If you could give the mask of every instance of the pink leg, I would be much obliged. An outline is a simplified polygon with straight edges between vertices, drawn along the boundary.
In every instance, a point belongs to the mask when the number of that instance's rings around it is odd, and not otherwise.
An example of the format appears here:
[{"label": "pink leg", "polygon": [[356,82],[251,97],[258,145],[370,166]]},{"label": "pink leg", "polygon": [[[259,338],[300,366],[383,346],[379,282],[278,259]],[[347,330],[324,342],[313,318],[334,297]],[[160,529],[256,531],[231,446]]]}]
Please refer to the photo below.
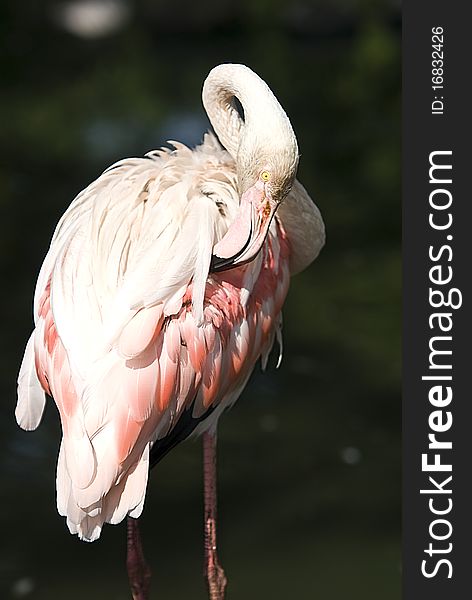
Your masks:
[{"label": "pink leg", "polygon": [[151,575],[151,571],[144,557],[142,546],[140,533],[138,525],[138,520],[127,516],[127,566],[128,576],[132,593],[133,600],[148,600]]},{"label": "pink leg", "polygon": [[223,568],[220,566],[217,555],[216,532],[217,504],[216,477],[216,434],[204,433],[203,438],[204,485],[204,536],[205,560],[204,575],[207,581],[210,600],[224,600],[225,591],[227,580]]}]

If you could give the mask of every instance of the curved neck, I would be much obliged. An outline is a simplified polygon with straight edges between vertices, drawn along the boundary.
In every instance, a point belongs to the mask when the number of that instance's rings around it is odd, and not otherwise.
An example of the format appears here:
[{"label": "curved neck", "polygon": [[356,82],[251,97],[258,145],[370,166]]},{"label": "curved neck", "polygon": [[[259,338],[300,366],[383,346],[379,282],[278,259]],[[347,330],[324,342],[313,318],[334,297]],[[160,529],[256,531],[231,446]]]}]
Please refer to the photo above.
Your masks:
[{"label": "curved neck", "polygon": [[[302,186],[295,179],[298,162],[298,148],[296,139],[288,117],[270,89],[260,77],[244,65],[222,64],[211,70],[204,84],[202,94],[203,103],[211,123],[220,141],[235,161],[241,198],[241,212],[226,234],[214,248],[217,260],[234,263],[242,257],[234,254],[234,241],[239,248],[241,240],[241,232],[246,233],[241,224],[247,216],[244,211],[248,212],[252,202],[260,196],[261,181],[260,176],[261,170],[267,169],[273,177],[264,189],[261,202],[270,198],[274,205],[273,212],[278,209],[292,247],[290,270],[294,272],[302,270],[316,257],[324,242],[324,225],[318,210]],[[234,102],[235,97],[240,101],[244,112],[244,119],[239,115]],[[259,242],[267,233],[267,227],[258,238]]]},{"label": "curved neck", "polygon": [[[267,84],[247,66],[235,64],[222,64],[211,70],[204,84],[202,94],[203,103],[211,123],[220,141],[238,164],[245,159],[243,152],[253,154],[256,148],[266,153],[269,147],[271,153],[277,152],[281,147],[292,146],[298,155],[296,140],[289,119]],[[234,96],[240,101],[244,112],[244,121],[240,116],[233,102]]]},{"label": "curved neck", "polygon": [[295,180],[293,187],[286,199],[280,206],[278,210],[278,217],[281,221],[291,245],[290,270],[293,275],[303,270],[317,257],[325,242],[325,227],[320,211],[299,181]]}]

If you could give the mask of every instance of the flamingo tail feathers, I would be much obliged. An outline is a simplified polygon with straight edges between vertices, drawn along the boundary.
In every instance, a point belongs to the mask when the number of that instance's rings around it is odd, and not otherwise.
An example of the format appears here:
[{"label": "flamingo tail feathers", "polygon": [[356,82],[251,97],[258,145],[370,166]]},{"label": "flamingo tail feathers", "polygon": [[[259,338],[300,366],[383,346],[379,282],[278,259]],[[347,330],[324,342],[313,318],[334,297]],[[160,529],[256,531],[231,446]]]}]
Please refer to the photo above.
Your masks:
[{"label": "flamingo tail feathers", "polygon": [[38,378],[36,371],[34,352],[34,331],[28,341],[18,377],[18,400],[15,412],[16,419],[19,426],[23,429],[29,431],[37,428],[41,420],[43,414],[45,403],[45,395]]}]

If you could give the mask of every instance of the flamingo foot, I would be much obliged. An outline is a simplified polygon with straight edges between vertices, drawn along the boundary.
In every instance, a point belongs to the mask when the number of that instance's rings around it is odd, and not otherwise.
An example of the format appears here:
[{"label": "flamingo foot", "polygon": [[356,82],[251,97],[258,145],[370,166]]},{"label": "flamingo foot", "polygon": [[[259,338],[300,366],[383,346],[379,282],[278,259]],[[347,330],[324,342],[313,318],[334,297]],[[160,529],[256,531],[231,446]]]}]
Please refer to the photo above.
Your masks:
[{"label": "flamingo foot", "polygon": [[[223,569],[219,563],[216,551],[216,547],[207,548],[206,554],[205,569],[205,578],[207,582],[210,600],[224,600],[226,586],[227,584],[227,579]],[[208,522],[206,527],[211,528],[211,526]]]},{"label": "flamingo foot", "polygon": [[151,576],[151,571],[144,557],[140,533],[137,519],[127,517],[127,557],[126,561],[128,574],[133,600],[148,600]]},{"label": "flamingo foot", "polygon": [[205,560],[204,575],[207,582],[210,600],[224,600],[225,592],[227,581],[224,571],[219,562],[217,554],[216,533],[217,504],[216,481],[216,434],[203,433],[204,482],[204,517]]}]

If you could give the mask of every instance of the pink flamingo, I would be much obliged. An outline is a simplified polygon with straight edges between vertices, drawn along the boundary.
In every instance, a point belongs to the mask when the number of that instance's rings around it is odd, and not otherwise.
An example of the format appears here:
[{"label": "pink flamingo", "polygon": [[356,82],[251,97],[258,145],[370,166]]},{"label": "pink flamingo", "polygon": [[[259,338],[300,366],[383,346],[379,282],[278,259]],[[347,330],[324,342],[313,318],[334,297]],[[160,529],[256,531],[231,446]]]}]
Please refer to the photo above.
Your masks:
[{"label": "pink flamingo", "polygon": [[[89,542],[97,539],[105,522],[116,524],[128,516],[128,570],[134,599],[147,598],[150,573],[143,557],[136,520],[143,510],[149,469],[177,444],[192,434],[204,434],[205,550],[206,577],[211,600],[223,599],[226,579],[216,554],[216,430],[219,416],[239,398],[258,359],[264,368],[276,337],[281,344],[281,311],[289,286],[289,276],[309,266],[324,244],[324,227],[320,213],[296,177],[298,162],[297,142],[288,118],[266,83],[244,65],[223,64],[213,69],[203,85],[203,103],[223,149],[213,135],[206,133],[203,144],[192,151],[182,144],[116,163],[76,197],[59,222],[38,278],[34,301],[35,328],[27,344],[18,380],[17,422],[25,430],[34,430],[41,420],[46,394],[52,396],[59,411],[63,434],[57,465],[57,509],[66,519],[70,532]],[[245,117],[239,115],[233,98],[240,101]]]}]

